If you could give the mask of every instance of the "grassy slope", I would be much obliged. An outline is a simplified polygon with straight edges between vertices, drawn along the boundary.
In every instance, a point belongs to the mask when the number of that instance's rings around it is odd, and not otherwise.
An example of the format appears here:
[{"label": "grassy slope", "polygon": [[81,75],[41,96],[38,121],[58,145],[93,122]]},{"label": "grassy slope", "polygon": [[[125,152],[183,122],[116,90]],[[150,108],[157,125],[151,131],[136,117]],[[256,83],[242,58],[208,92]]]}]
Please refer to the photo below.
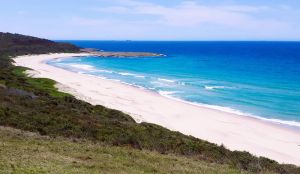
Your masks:
[{"label": "grassy slope", "polygon": [[[0,125],[13,127],[24,130],[35,132],[53,137],[63,137],[81,139],[87,139],[94,142],[117,146],[124,146],[149,151],[149,150],[165,154],[173,154],[184,156],[194,160],[199,160],[203,161],[203,165],[207,163],[217,163],[221,165],[225,164],[239,170],[247,171],[255,173],[272,171],[278,173],[300,173],[300,169],[290,165],[281,165],[274,161],[264,158],[257,158],[246,152],[230,151],[222,146],[216,145],[190,136],[186,136],[180,133],[171,131],[157,125],[145,123],[139,124],[135,123],[131,117],[119,111],[108,109],[101,106],[93,106],[85,102],[77,100],[73,97],[67,94],[58,92],[53,86],[55,82],[49,79],[32,79],[23,75],[24,68],[16,67],[11,65],[9,56],[14,56],[22,54],[36,53],[59,52],[65,51],[70,52],[76,52],[77,49],[67,46],[68,50],[65,50],[65,47],[57,46],[53,42],[50,51],[47,43],[43,45],[44,41],[36,41],[36,38],[29,38],[30,42],[37,43],[29,46],[22,45],[24,40],[29,39],[23,36],[20,43],[16,38],[21,37],[13,35],[14,39],[14,44],[19,45],[4,49],[0,48],[0,86]],[[20,155],[26,154],[26,151],[21,151]],[[39,152],[34,155],[40,155]],[[24,43],[28,44],[29,40]]]},{"label": "grassy slope", "polygon": [[55,174],[62,173],[118,173],[122,174],[159,173],[185,173],[189,174],[202,173],[240,173],[239,171],[228,167],[227,165],[223,165],[203,162],[204,161],[195,160],[180,156],[168,155],[163,155],[155,152],[135,150],[127,147],[114,147],[88,141],[72,141],[68,139],[58,138],[55,139],[33,133],[26,132],[10,128],[0,127],[0,173],[51,173]]},{"label": "grassy slope", "polygon": [[[26,81],[29,85],[33,88],[37,90],[44,91],[53,97],[59,97],[59,98],[71,96],[70,94],[59,92],[55,87],[56,82],[54,80],[45,78],[28,78],[27,79],[25,74],[26,70],[30,70],[30,69],[23,67],[17,67],[13,69],[12,72],[15,76],[22,77],[26,78]],[[21,86],[14,86],[18,88],[24,88]],[[26,87],[23,89],[26,90]],[[1,84],[1,80],[0,82]]]}]

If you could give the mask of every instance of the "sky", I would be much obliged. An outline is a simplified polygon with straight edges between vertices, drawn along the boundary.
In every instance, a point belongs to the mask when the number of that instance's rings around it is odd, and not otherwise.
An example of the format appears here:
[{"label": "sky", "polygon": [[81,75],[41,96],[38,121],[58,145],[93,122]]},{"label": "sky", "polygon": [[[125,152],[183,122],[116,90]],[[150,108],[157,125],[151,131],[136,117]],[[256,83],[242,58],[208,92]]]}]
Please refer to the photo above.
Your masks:
[{"label": "sky", "polygon": [[300,0],[192,0],[0,0],[0,32],[7,32],[18,33],[56,40],[293,40],[300,41]]}]

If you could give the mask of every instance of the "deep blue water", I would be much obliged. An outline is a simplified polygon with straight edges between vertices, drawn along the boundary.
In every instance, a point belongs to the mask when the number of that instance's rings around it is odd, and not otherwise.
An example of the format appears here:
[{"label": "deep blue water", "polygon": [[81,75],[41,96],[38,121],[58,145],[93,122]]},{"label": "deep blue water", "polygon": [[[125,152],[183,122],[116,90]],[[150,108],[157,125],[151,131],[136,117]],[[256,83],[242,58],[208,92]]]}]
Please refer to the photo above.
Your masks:
[{"label": "deep blue water", "polygon": [[247,115],[257,116],[270,119],[289,121],[290,124],[300,125],[300,42],[176,42],[112,41],[68,41],[81,47],[90,48],[96,48],[107,51],[136,51],[153,52],[165,54],[165,57],[145,58],[105,58],[93,57],[65,59],[49,62],[50,64],[77,72],[90,74],[117,80],[158,92],[163,95],[170,96],[191,102],[203,104],[220,109],[229,111],[243,113]]}]

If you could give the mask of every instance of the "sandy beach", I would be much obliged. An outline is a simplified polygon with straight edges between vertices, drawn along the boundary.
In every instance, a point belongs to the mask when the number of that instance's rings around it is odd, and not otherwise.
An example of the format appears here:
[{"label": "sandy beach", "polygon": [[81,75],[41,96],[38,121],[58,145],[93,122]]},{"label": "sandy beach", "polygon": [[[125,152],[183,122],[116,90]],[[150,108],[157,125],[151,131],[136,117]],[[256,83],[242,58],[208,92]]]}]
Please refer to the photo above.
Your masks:
[{"label": "sandy beach", "polygon": [[61,54],[35,55],[25,56],[21,56],[14,59],[16,65],[30,68],[35,71],[28,71],[28,74],[34,77],[40,77],[49,78],[57,81],[59,90],[73,94],[77,98],[88,102],[95,105],[103,105],[110,108],[117,109],[129,114],[138,122],[148,122],[157,124],[176,131],[215,143],[223,145],[232,150],[244,150],[258,156],[262,156],[270,158],[282,163],[288,163],[300,165],[300,131],[277,124],[254,118],[232,114],[204,107],[198,106],[164,97],[156,93],[120,83],[115,81],[99,78],[99,77],[75,73],[45,64],[48,60],[74,56],[85,56],[89,55],[88,53],[68,54],[63,53]]}]

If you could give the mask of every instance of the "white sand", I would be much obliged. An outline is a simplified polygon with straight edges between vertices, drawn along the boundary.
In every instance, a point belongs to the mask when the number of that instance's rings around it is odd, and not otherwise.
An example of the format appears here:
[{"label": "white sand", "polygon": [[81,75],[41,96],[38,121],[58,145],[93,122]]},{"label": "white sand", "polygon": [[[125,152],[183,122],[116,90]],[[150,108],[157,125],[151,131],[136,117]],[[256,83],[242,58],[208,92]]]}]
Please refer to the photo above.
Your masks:
[{"label": "white sand", "polygon": [[71,72],[45,64],[46,61],[52,59],[73,56],[84,56],[88,54],[51,54],[47,55],[21,56],[15,59],[16,65],[28,67],[34,70],[33,76],[49,78],[59,82],[58,88],[63,91],[68,92],[74,95],[78,98],[94,104],[103,105],[107,107],[120,110],[131,115],[135,120],[140,121],[154,123],[195,137],[219,144],[223,144],[228,148],[232,150],[244,150],[249,152],[258,156],[264,156],[276,160],[281,163],[290,163],[300,165],[300,131],[296,130],[272,123],[249,117],[237,115],[203,107],[197,106],[167,98],[152,92],[130,86],[113,81],[107,80],[92,76]]}]

